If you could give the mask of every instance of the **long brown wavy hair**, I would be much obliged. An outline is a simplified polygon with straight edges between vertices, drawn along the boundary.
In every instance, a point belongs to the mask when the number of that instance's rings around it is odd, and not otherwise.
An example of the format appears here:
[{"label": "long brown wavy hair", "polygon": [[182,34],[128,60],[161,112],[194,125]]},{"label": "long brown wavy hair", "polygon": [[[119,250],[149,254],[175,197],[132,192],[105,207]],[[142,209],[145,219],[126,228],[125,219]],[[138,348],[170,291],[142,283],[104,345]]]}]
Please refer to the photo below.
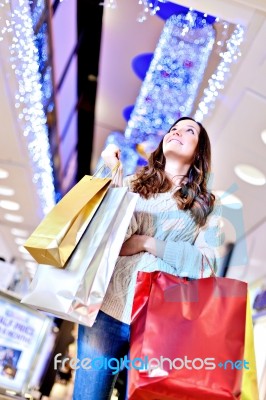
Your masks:
[{"label": "long brown wavy hair", "polygon": [[[211,168],[211,147],[208,135],[202,124],[189,117],[182,117],[175,122],[171,127],[168,132],[181,120],[191,120],[197,123],[200,127],[199,140],[195,151],[194,158],[188,171],[186,176],[182,179],[180,188],[174,192],[173,196],[176,200],[178,208],[182,210],[190,210],[195,221],[201,226],[205,224],[208,215],[213,209],[215,198],[214,194],[208,191],[207,183]],[[150,154],[148,161],[148,165],[140,169],[136,174],[131,183],[132,190],[137,193],[142,197],[148,199],[155,194],[167,192],[172,188],[172,184],[166,175],[164,170],[166,161],[163,151],[163,138],[156,150]]]}]

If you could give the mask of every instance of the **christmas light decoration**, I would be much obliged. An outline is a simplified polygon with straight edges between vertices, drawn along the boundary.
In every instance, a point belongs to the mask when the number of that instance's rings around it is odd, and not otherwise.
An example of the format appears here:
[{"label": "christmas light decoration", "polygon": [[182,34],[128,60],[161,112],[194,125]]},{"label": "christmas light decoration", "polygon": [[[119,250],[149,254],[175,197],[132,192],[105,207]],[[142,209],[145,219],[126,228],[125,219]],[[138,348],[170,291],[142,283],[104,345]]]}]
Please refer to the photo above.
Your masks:
[{"label": "christmas light decoration", "polygon": [[5,20],[1,20],[1,31],[0,42],[3,42],[4,52],[8,54],[9,58],[1,60],[7,73],[6,74],[7,84],[9,88],[10,101],[14,106],[13,110],[14,121],[17,121],[17,132],[25,138],[25,147],[27,147],[33,173],[32,180],[36,187],[41,204],[43,214],[45,214],[52,208],[55,203],[55,196],[53,180],[53,175],[45,114],[43,109],[40,79],[37,50],[34,41],[34,36],[32,22],[28,0],[20,0],[16,7],[10,8],[10,2],[6,0],[2,5],[1,15],[5,15]]},{"label": "christmas light decoration", "polygon": [[155,134],[160,130],[166,132],[173,123],[177,119],[182,115],[190,115],[194,101],[210,55],[215,38],[215,32],[213,27],[206,23],[206,19],[199,17],[194,11],[190,11],[185,15],[173,15],[167,20],[161,35],[148,71],[144,80],[125,132],[125,136],[138,144],[146,139],[148,134]]},{"label": "christmas light decoration", "polygon": [[204,94],[203,98],[199,102],[198,108],[194,116],[196,120],[200,122],[203,120],[204,116],[208,114],[210,110],[214,108],[215,102],[218,96],[220,91],[224,88],[224,83],[228,78],[230,74],[230,64],[238,59],[242,55],[239,49],[244,37],[244,29],[239,25],[237,25],[233,33],[226,43],[226,50],[220,53],[221,61],[218,66],[215,72],[208,81],[208,87],[204,89]]}]

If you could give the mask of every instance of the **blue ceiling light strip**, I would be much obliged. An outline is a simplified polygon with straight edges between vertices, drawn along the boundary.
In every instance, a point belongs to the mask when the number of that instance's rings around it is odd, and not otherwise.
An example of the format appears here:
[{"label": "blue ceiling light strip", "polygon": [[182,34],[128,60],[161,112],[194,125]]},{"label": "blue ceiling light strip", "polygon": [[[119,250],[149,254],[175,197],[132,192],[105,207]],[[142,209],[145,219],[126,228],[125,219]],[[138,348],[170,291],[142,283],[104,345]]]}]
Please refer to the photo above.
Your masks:
[{"label": "blue ceiling light strip", "polygon": [[189,10],[187,7],[174,3],[170,2],[168,2],[160,4],[160,9],[158,10],[157,11],[156,15],[162,19],[165,20],[169,19],[172,15],[186,14]]},{"label": "blue ceiling light strip", "polygon": [[[156,15],[164,20],[165,20],[169,19],[172,15],[185,14],[190,10],[193,10],[183,6],[175,3],[169,2],[162,2],[164,3],[160,4],[160,8],[156,13]],[[196,11],[199,18],[204,18],[208,24],[212,24],[216,21],[216,17],[211,15]]]}]

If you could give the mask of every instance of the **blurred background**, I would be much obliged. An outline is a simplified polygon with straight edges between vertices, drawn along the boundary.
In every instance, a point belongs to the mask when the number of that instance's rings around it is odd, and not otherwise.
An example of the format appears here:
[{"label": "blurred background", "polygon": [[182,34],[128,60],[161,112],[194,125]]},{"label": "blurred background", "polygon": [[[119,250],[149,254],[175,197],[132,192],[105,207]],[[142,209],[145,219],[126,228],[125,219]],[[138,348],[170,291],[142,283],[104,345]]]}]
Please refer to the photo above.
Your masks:
[{"label": "blurred background", "polygon": [[[266,324],[266,214],[265,210],[266,198],[266,4],[264,0],[206,0],[200,4],[195,0],[164,1],[126,0],[8,0],[0,2],[0,115],[1,120],[0,149],[0,266],[1,312],[7,307],[18,307],[18,300],[27,290],[38,265],[23,247],[25,240],[48,212],[77,181],[87,174],[93,174],[101,164],[100,153],[108,143],[114,143],[121,147],[126,176],[145,164],[149,153],[155,148],[170,125],[181,116],[193,116],[207,128],[212,144],[212,173],[209,186],[221,199],[223,210],[222,226],[224,234],[220,275],[247,281],[250,289],[261,400],[266,400],[266,348],[265,344]],[[0,381],[4,397],[8,391],[25,396],[25,383],[44,396],[49,396],[55,379],[49,366],[49,355],[58,350],[59,342],[66,353],[70,343],[75,343],[75,326],[69,322],[33,314],[32,318],[40,318],[43,334],[42,344],[36,339],[36,349],[42,354],[38,376],[25,376],[14,386]],[[31,369],[38,362],[33,358],[29,365]],[[0,341],[0,350],[8,346]],[[24,307],[23,312],[31,312]]]}]

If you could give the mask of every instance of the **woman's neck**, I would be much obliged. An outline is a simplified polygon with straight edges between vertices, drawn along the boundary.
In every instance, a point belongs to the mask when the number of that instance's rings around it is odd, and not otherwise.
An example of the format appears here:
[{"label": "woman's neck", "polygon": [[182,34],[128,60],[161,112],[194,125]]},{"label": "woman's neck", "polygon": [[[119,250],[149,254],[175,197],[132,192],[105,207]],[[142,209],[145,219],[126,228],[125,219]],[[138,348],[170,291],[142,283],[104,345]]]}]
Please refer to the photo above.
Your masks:
[{"label": "woman's neck", "polygon": [[187,174],[188,171],[190,166],[179,163],[175,160],[173,161],[175,162],[167,161],[166,160],[165,168],[164,168],[166,176],[167,176],[172,183],[172,184],[176,186],[180,186],[181,182]]}]

